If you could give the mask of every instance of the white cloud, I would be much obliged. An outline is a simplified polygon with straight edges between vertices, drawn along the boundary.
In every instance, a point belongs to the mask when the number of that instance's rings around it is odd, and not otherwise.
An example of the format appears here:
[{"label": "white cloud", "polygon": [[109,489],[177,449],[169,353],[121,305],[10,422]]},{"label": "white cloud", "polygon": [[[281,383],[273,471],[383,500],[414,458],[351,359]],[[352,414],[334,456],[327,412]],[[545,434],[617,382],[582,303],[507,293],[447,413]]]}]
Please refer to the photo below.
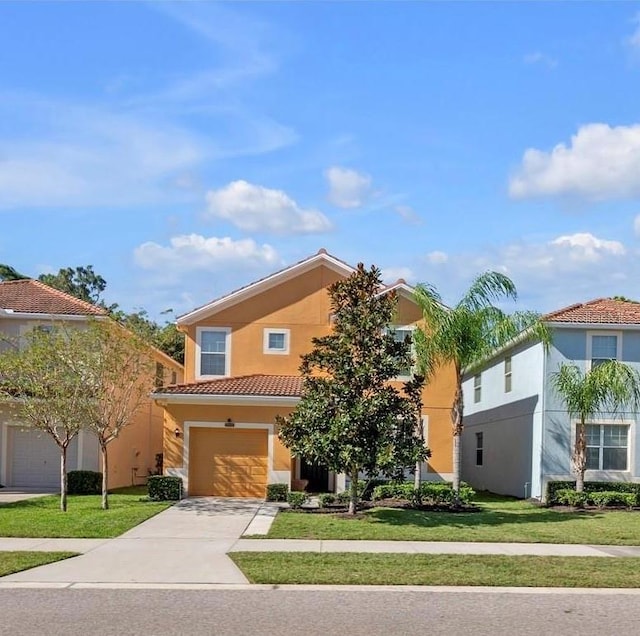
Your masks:
[{"label": "white cloud", "polygon": [[423,223],[423,220],[411,206],[405,205],[396,205],[394,209],[396,213],[400,216],[408,223],[416,225],[419,225]]},{"label": "white cloud", "polygon": [[389,284],[395,284],[399,279],[403,279],[406,282],[416,281],[415,273],[409,267],[391,267],[382,269],[381,274],[384,283]]},{"label": "white cloud", "polygon": [[209,216],[230,221],[242,230],[272,232],[277,234],[316,233],[329,231],[332,226],[327,217],[318,210],[302,208],[283,191],[252,184],[242,180],[237,180],[220,189],[209,191],[206,196],[208,206],[207,211]]},{"label": "white cloud", "polygon": [[524,306],[531,309],[549,311],[576,302],[589,300],[593,298],[618,294],[638,298],[636,281],[640,276],[640,260],[637,254],[618,241],[601,238],[587,232],[579,232],[555,237],[545,241],[523,240],[486,250],[451,254],[444,263],[432,263],[422,276],[434,284],[443,292],[445,302],[455,303],[467,288],[470,280],[482,271],[495,270],[508,275],[515,283]]},{"label": "white cloud", "polygon": [[544,196],[573,195],[593,200],[601,200],[610,198],[640,196],[640,125],[610,127],[606,124],[594,123],[582,126],[572,138],[569,146],[562,143],[555,146],[550,153],[532,148],[525,151],[520,169],[510,180],[509,193],[514,198],[524,198]]},{"label": "white cloud", "polygon": [[550,245],[567,249],[568,256],[574,260],[579,261],[588,261],[593,262],[601,260],[604,256],[609,255],[621,256],[625,254],[626,250],[622,243],[616,241],[600,239],[589,233],[575,233],[577,234],[561,236],[551,241]]},{"label": "white cloud", "polygon": [[640,12],[634,16],[633,22],[637,25],[634,31],[626,40],[626,44],[632,49],[640,51]]},{"label": "white cloud", "polygon": [[371,194],[372,180],[370,176],[351,169],[334,166],[326,170],[324,174],[329,186],[328,200],[335,206],[343,208],[357,208],[363,205]]},{"label": "white cloud", "polygon": [[633,224],[634,231],[637,236],[640,236],[640,214],[637,214],[635,218]]},{"label": "white cloud", "polygon": [[259,245],[252,239],[233,240],[230,238],[206,237],[196,234],[173,236],[167,247],[154,242],[143,243],[134,250],[134,259],[137,265],[147,270],[154,270],[160,273],[170,271],[174,273],[197,271],[217,272],[238,269],[251,269],[279,265],[280,260],[275,249],[267,244]]},{"label": "white cloud", "polygon": [[448,256],[445,252],[439,251],[433,251],[427,254],[427,259],[429,263],[434,264],[445,264],[448,260]]},{"label": "white cloud", "polygon": [[551,69],[555,68],[558,64],[558,60],[550,56],[539,51],[536,51],[525,55],[523,59],[526,64],[533,65],[537,64],[546,66]]}]

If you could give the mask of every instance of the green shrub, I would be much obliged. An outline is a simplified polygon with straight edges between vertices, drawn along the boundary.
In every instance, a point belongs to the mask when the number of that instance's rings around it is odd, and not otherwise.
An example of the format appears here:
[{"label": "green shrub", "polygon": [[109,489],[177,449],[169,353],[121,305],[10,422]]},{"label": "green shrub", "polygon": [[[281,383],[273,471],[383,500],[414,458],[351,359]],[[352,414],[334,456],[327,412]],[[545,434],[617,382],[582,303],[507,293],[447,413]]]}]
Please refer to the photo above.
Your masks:
[{"label": "green shrub", "polygon": [[598,507],[603,508],[611,506],[624,506],[631,508],[635,506],[637,501],[637,495],[634,493],[628,493],[612,491],[596,491],[588,494],[588,500]]},{"label": "green shrub", "polygon": [[375,488],[381,485],[386,485],[389,481],[389,480],[377,478],[373,478],[363,482],[358,482],[363,484],[362,492],[360,494],[361,498],[368,501],[372,500]]},{"label": "green shrub", "polygon": [[[447,482],[424,482],[415,490],[413,483],[405,482],[403,483],[389,483],[375,487],[373,494],[373,500],[378,501],[382,499],[403,499],[415,506],[425,505],[440,506],[449,506],[453,504],[454,494],[451,483]],[[475,492],[468,484],[461,483],[459,494],[460,504],[465,505],[470,504],[475,496]]]},{"label": "green shrub", "polygon": [[287,497],[287,501],[291,508],[295,509],[299,509],[308,499],[307,493],[298,491],[293,491],[288,493]]},{"label": "green shrub", "polygon": [[172,501],[182,499],[182,478],[175,476],[149,476],[147,481],[148,489],[149,499],[153,501],[163,501],[167,500]]},{"label": "green shrub", "polygon": [[412,483],[404,482],[406,483],[389,483],[377,486],[373,489],[372,500],[377,501],[383,499],[402,499],[409,500],[412,498],[414,487]]},{"label": "green shrub", "polygon": [[275,483],[273,484],[268,484],[266,488],[266,500],[269,501],[279,502],[283,502],[287,501],[287,497],[289,492],[289,488],[287,484],[279,483]]},{"label": "green shrub", "polygon": [[318,500],[320,507],[324,507],[338,503],[337,502],[337,498],[335,494],[331,493],[324,493],[319,495]]},{"label": "green shrub", "polygon": [[335,502],[339,504],[344,505],[348,504],[350,500],[350,494],[347,490],[342,492],[338,493],[335,494]]},{"label": "green shrub", "polygon": [[100,494],[102,489],[102,474],[99,472],[83,470],[76,470],[67,472],[67,492],[71,495],[91,495]]},{"label": "green shrub", "polygon": [[557,490],[554,495],[557,503],[574,507],[581,508],[588,502],[587,494],[583,492],[577,492],[574,490],[566,488],[568,489]]},{"label": "green shrub", "polygon": [[[608,492],[633,493],[636,497],[637,501],[640,501],[640,483],[634,482],[613,482],[591,481],[586,481],[584,485],[584,493]],[[576,481],[548,481],[547,486],[546,502],[548,506],[560,503],[557,499],[557,492],[561,490],[571,489],[575,489]]]}]

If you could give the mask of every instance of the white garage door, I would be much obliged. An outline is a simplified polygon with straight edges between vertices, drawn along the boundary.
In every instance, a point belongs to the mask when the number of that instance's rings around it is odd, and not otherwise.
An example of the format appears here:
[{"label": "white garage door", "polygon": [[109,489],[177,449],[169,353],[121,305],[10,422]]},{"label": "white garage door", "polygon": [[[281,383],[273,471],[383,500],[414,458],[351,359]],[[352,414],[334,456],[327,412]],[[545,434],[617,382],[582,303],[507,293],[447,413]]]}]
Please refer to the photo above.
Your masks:
[{"label": "white garage door", "polygon": [[[10,457],[9,466],[8,485],[13,487],[34,488],[58,488],[60,481],[60,452],[58,447],[48,434],[10,426],[9,431],[9,447]],[[77,464],[77,437],[70,444],[68,451],[68,470],[74,470]]]}]

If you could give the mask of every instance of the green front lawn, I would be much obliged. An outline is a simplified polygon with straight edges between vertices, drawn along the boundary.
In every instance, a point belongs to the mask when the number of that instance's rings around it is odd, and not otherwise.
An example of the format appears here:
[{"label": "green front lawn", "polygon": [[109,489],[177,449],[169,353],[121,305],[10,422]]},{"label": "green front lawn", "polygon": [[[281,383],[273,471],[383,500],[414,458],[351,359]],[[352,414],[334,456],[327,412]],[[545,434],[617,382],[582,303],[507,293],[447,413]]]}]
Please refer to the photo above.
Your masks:
[{"label": "green front lawn", "polygon": [[564,543],[588,544],[640,545],[640,511],[584,511],[568,512],[544,508],[522,501],[496,496],[482,497],[478,504],[479,512],[456,513],[377,508],[367,511],[357,519],[347,518],[343,515],[282,512],[278,514],[270,530],[268,538],[379,540],[443,541]]},{"label": "green front lawn", "polygon": [[119,535],[170,506],[170,502],[157,502],[141,501],[140,494],[110,494],[109,499],[110,509],[105,511],[101,509],[101,499],[100,495],[76,496],[68,496],[68,510],[65,514],[59,510],[59,495],[49,496],[14,503],[0,504],[0,537],[65,538],[111,538]]},{"label": "green front lawn", "polygon": [[475,586],[629,588],[640,587],[640,558],[511,556],[497,555],[419,555],[397,554],[319,553],[270,553],[238,552],[228,554],[242,570],[251,583],[272,584],[440,585]]},{"label": "green front lawn", "polygon": [[0,577],[15,573],[20,571],[47,564],[75,556],[77,556],[77,553],[69,552],[40,552],[18,551],[10,551],[6,552],[0,552]]}]

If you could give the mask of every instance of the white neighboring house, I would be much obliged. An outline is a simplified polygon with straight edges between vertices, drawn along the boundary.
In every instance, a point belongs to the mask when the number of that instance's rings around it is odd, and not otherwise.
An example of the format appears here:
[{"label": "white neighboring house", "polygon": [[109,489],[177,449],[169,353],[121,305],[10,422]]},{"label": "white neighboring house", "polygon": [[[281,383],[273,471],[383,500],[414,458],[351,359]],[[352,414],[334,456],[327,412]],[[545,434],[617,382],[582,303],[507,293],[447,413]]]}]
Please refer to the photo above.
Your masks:
[{"label": "white neighboring house", "polygon": [[[568,417],[565,405],[552,386],[551,377],[563,363],[574,363],[584,371],[604,360],[617,359],[640,370],[640,304],[627,300],[603,298],[571,306],[548,314],[542,318],[552,332],[552,344],[546,352],[540,341],[525,339],[501,350],[466,374],[463,385],[464,397],[464,417],[462,477],[475,488],[520,497],[545,498],[547,482],[553,480],[575,480],[570,467],[577,422]],[[587,463],[586,480],[609,481],[640,481],[640,436],[636,435],[638,414],[624,413],[615,415],[600,414],[587,424]]]}]

